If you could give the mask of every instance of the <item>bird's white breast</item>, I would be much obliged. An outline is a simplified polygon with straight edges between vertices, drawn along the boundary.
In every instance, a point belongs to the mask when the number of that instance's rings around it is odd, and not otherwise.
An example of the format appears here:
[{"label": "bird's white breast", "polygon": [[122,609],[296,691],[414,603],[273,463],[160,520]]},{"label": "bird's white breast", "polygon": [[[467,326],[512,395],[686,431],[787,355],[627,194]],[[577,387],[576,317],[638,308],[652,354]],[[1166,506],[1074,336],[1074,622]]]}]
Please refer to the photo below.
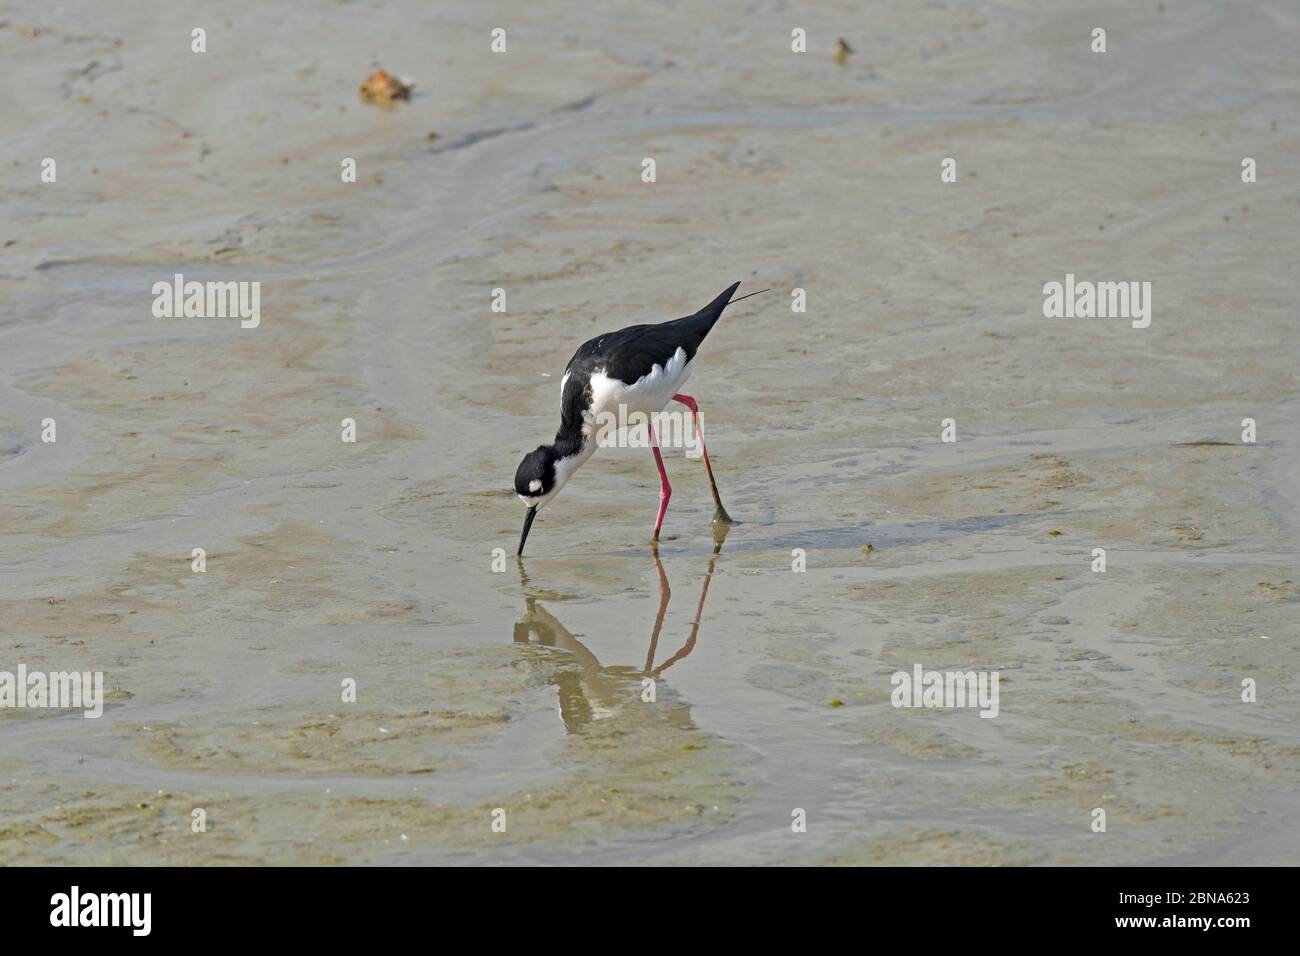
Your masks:
[{"label": "bird's white breast", "polygon": [[598,415],[603,412],[618,415],[620,405],[626,406],[626,413],[640,412],[649,416],[662,411],[689,378],[693,365],[682,348],[678,348],[665,367],[656,363],[650,372],[631,384],[609,377],[603,369],[593,373],[590,380],[592,398],[591,415]]}]

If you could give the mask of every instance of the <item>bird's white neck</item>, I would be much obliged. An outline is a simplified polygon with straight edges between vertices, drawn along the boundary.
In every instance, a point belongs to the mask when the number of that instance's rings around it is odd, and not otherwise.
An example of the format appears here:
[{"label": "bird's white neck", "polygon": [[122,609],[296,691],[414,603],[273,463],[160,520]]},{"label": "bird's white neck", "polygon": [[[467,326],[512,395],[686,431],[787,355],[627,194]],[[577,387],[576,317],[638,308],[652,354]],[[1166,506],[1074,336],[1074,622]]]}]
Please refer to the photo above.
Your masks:
[{"label": "bird's white neck", "polygon": [[597,444],[594,438],[584,435],[584,440],[580,448],[577,452],[555,460],[554,468],[556,478],[555,489],[557,492],[572,476],[595,452]]}]

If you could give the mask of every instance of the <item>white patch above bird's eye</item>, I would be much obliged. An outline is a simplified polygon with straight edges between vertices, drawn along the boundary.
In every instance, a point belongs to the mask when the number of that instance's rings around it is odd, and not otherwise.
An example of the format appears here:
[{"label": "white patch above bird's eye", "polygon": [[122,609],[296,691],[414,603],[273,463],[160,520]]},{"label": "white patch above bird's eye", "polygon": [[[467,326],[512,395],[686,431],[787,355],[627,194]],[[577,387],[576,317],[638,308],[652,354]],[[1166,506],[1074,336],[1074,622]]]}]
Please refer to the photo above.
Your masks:
[{"label": "white patch above bird's eye", "polygon": [[536,492],[542,489],[542,481],[538,479],[534,479],[529,482],[529,491]]}]

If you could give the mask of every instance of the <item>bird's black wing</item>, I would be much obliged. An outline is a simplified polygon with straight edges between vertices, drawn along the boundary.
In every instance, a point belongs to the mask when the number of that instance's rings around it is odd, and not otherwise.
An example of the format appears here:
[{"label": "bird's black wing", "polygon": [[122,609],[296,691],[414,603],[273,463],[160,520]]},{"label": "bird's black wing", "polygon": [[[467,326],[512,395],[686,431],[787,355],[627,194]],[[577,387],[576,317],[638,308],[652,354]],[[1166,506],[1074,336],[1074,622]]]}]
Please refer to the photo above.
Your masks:
[{"label": "bird's black wing", "polygon": [[668,329],[669,323],[655,325],[636,325],[595,337],[579,347],[566,368],[566,374],[588,377],[602,370],[608,376],[630,384],[650,373],[655,365],[666,366],[679,347],[687,349],[688,357],[692,356],[698,344],[689,341]]},{"label": "bird's black wing", "polygon": [[666,366],[679,348],[683,349],[689,362],[693,359],[699,347],[727,305],[740,283],[735,283],[708,305],[693,315],[664,323],[636,325],[598,336],[586,342],[576,352],[565,369],[574,378],[583,377],[588,380],[592,374],[602,370],[609,376],[630,384],[649,374],[655,365]]}]

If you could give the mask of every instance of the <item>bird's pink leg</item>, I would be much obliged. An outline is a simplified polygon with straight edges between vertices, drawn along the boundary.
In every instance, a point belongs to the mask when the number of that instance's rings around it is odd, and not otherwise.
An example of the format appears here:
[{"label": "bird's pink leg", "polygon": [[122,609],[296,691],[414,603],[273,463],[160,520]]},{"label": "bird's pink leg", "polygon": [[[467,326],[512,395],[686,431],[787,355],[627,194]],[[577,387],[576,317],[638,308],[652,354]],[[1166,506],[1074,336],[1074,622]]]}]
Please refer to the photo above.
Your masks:
[{"label": "bird's pink leg", "polygon": [[711,468],[698,417],[698,406],[696,400],[691,396],[683,394],[675,394],[672,398],[690,409],[697,438],[699,442],[716,509],[713,521],[728,524],[734,523],[721,502],[714,475]]},{"label": "bird's pink leg", "polygon": [[652,426],[647,422],[651,446],[661,482],[658,513],[651,540],[657,544],[661,528],[672,492],[664,466],[657,440]]}]

